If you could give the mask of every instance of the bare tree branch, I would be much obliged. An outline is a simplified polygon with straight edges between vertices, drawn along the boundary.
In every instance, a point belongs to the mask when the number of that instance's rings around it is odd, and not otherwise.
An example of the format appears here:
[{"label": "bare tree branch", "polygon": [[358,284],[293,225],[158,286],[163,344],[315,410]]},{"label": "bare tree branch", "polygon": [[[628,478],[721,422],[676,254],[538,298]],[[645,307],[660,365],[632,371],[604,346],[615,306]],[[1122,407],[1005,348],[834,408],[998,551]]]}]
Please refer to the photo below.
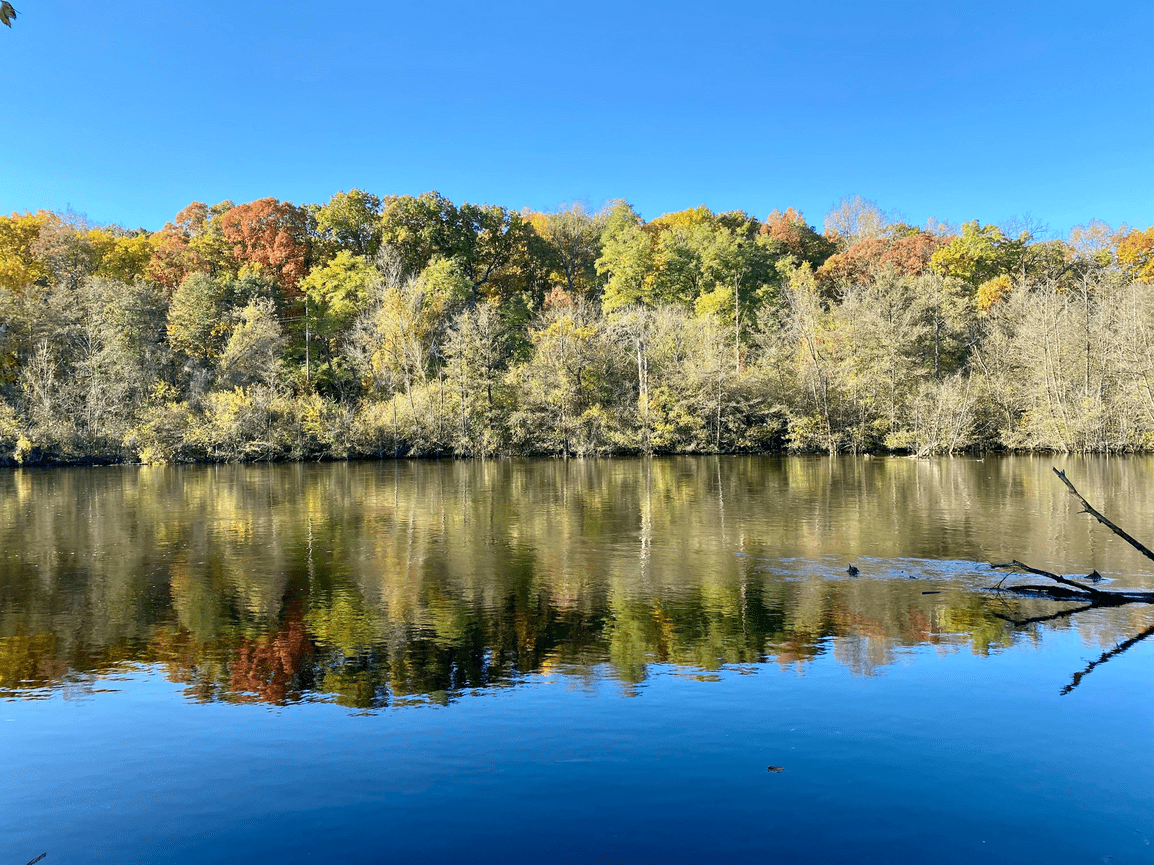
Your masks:
[{"label": "bare tree branch", "polygon": [[1124,540],[1150,560],[1154,560],[1154,553],[1144,545],[1139,542],[1092,507],[1067,478],[1062,471],[1053,466],[1053,471],[1068,489],[1083,505],[1083,510]]},{"label": "bare tree branch", "polygon": [[1108,598],[1119,593],[1105,592],[1050,572],[1034,568],[1018,561],[1014,560],[1008,563],[997,564],[991,563],[991,568],[998,569],[1002,568],[1015,567],[1026,572],[1049,578],[1059,583],[1078,589],[1093,598]]}]

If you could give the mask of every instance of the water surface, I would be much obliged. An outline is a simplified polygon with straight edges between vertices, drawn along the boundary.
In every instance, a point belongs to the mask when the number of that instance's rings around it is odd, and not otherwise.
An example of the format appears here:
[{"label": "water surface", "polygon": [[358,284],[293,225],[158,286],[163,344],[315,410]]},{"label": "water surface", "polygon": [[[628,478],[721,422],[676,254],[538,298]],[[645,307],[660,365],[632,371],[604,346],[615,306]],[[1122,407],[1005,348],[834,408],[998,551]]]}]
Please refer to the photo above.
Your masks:
[{"label": "water surface", "polygon": [[[1146,755],[1153,724],[1150,640],[1085,668],[1154,623],[1154,611],[1141,606],[1074,611],[1078,604],[997,595],[987,562],[1015,559],[1062,573],[1102,572],[1112,587],[1154,587],[1150,564],[1088,519],[1038,458],[942,460],[747,458],[588,461],[519,461],[19,470],[0,479],[0,862],[155,862],[427,859],[692,862],[778,857],[804,861],[992,861],[1040,857],[1056,861],[1154,861],[1154,766]],[[1154,539],[1151,459],[1060,459],[1087,498],[1139,538]]]}]

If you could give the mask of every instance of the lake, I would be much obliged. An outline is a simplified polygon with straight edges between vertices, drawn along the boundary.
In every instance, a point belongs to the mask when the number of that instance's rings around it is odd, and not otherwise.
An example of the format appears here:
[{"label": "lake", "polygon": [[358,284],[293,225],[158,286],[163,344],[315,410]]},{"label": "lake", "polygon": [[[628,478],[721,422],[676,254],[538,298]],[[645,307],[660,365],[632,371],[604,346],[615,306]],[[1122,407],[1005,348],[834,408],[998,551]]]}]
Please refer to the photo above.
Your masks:
[{"label": "lake", "polygon": [[1124,644],[1154,624],[1154,606],[1099,608],[991,591],[1003,576],[987,563],[1015,559],[1062,574],[1101,572],[1108,588],[1154,588],[1152,564],[1081,512],[1049,468],[1062,467],[1090,502],[1141,540],[1154,542],[1154,458],[1003,457],[979,459],[688,457],[663,459],[478,461],[5,470],[0,488],[0,863],[170,863],[230,861],[678,863],[733,862],[1154,862],[1154,640]]}]

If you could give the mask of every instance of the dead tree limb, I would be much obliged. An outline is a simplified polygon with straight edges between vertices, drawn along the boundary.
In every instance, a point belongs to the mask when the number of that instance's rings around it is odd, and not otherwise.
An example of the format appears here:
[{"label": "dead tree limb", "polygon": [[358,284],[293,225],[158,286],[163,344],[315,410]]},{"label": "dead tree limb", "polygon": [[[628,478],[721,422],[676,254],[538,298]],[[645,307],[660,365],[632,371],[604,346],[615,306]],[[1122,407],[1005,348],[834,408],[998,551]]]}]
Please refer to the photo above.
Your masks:
[{"label": "dead tree limb", "polygon": [[1154,553],[1148,548],[1094,509],[1078,491],[1061,470],[1052,467],[1053,471],[1068,489],[1070,493],[1080,501],[1084,511],[1124,540],[1150,560],[1154,561]]},{"label": "dead tree limb", "polygon": [[[1118,591],[1105,591],[1063,576],[1029,566],[1016,560],[1007,563],[997,564],[991,563],[991,568],[1011,568],[1051,579],[1060,585],[1013,585],[1003,587],[1005,578],[994,587],[994,591],[1021,594],[1041,594],[1056,600],[1077,601],[1081,606],[1046,616],[1038,616],[1018,622],[1007,616],[994,613],[997,618],[1010,622],[1019,627],[1065,617],[1097,607],[1141,603],[1154,604],[1154,592]],[[1105,526],[1150,560],[1154,562],[1154,553],[1091,506],[1062,472],[1053,466],[1054,472],[1072,495],[1081,502],[1083,511]],[[1062,696],[1068,694],[1078,686],[1084,677],[1096,668],[1154,634],[1154,624],[1137,635],[1107,651],[1073,676],[1072,681],[1061,692]],[[1095,569],[1085,579],[1096,583],[1102,578]]]},{"label": "dead tree limb", "polygon": [[1089,600],[1093,606],[1113,606],[1134,603],[1154,603],[1154,592],[1118,591],[1103,591],[1056,574],[1029,566],[1016,560],[1007,563],[991,563],[991,568],[1016,568],[1023,571],[1052,579],[1061,584],[1057,586],[1030,584],[1009,585],[1004,587],[999,583],[995,590],[1020,594],[1041,594],[1059,600]]},{"label": "dead tree limb", "polygon": [[[1133,603],[1154,603],[1154,592],[1116,591],[1103,591],[1081,582],[1027,565],[1016,560],[1006,563],[991,563],[992,569],[1015,568],[1025,572],[1045,577],[1062,585],[1060,586],[1014,585],[1003,588],[1004,579],[994,588],[999,591],[1008,591],[1020,594],[1025,593],[1041,594],[1060,600],[1087,599],[1094,605],[1117,605]],[[1061,470],[1051,467],[1054,472],[1071,494],[1081,502],[1084,511],[1149,559],[1154,562],[1154,553],[1091,506]],[[1095,570],[1085,578],[1095,583],[1102,578]]]},{"label": "dead tree limb", "polygon": [[1060,693],[1065,696],[1078,686],[1083,678],[1099,665],[1126,651],[1138,643],[1154,635],[1154,624],[1132,638],[1116,646],[1112,649],[1104,653],[1080,672],[1074,674],[1071,682]]},{"label": "dead tree limb", "polygon": [[[1078,589],[1091,597],[1107,596],[1113,593],[1104,592],[1053,573],[1034,568],[1016,560],[1007,563],[997,564],[991,562],[991,568],[997,569],[1014,567],[1024,571],[1051,579],[1059,583]],[[1023,587],[1013,587],[1019,589]]]}]

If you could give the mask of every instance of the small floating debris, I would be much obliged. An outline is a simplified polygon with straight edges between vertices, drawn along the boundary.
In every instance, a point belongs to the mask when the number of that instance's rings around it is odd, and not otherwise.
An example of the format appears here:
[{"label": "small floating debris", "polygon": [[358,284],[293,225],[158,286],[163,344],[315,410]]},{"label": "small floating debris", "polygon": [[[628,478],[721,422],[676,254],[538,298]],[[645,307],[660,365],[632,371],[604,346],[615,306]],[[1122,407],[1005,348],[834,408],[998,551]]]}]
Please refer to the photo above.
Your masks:
[{"label": "small floating debris", "polygon": [[854,564],[850,564],[848,568],[847,567],[847,572],[851,577],[859,575],[860,571]]},{"label": "small floating debris", "polygon": [[784,767],[780,766],[770,765],[767,770],[772,773],[780,773],[784,771]]},{"label": "small floating debris", "polygon": [[931,591],[922,591],[921,594],[924,595],[929,595],[940,594],[943,592],[939,590],[935,590]]}]

